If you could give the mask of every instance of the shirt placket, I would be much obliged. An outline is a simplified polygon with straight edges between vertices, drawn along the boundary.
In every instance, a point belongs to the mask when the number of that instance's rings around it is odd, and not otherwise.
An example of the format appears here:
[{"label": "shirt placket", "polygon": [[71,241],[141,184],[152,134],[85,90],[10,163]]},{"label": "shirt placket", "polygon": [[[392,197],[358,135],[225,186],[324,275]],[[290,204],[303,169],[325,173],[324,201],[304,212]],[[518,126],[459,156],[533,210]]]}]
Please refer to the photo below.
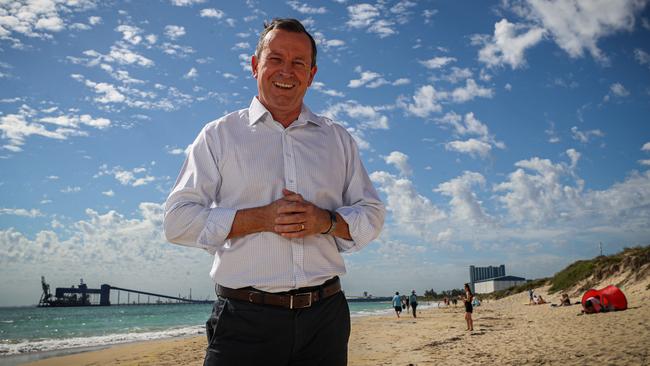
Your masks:
[{"label": "shirt placket", "polygon": [[[288,128],[283,131],[283,144],[285,185],[288,190],[298,193],[297,182],[296,157],[293,145],[293,139],[291,136],[290,132],[293,128]],[[292,257],[294,279],[295,283],[295,287],[303,287],[306,283],[306,277],[304,269],[304,247],[302,238],[291,239]]]}]

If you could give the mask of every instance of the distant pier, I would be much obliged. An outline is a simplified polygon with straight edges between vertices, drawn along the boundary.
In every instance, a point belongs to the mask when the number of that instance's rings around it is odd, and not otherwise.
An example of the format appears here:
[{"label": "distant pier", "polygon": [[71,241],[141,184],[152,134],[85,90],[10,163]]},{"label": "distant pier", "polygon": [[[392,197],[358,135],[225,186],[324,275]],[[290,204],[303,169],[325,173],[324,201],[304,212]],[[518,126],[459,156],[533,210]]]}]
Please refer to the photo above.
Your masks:
[{"label": "distant pier", "polygon": [[[178,297],[138,290],[122,288],[106,284],[102,284],[99,289],[89,288],[82,280],[78,286],[56,288],[54,295],[50,293],[50,286],[45,281],[43,275],[41,279],[43,292],[38,305],[40,307],[61,307],[94,306],[129,305],[156,305],[179,304],[211,304],[214,300],[194,300],[190,298]],[[117,303],[111,303],[110,299],[113,292],[117,298]],[[123,292],[127,298],[122,297]]]}]

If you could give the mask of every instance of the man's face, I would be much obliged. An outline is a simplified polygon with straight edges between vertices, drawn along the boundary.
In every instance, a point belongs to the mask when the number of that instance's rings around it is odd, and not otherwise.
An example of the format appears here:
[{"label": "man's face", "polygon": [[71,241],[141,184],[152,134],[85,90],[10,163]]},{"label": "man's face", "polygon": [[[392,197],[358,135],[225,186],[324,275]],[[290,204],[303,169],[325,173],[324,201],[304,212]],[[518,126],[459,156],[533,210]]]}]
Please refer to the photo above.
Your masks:
[{"label": "man's face", "polygon": [[310,85],[317,70],[316,66],[311,67],[311,44],[308,35],[276,29],[271,31],[265,36],[264,44],[258,60],[256,56],[252,56],[252,64],[253,76],[257,79],[259,98],[260,102],[275,116],[283,116],[300,113],[303,99],[307,89]]}]

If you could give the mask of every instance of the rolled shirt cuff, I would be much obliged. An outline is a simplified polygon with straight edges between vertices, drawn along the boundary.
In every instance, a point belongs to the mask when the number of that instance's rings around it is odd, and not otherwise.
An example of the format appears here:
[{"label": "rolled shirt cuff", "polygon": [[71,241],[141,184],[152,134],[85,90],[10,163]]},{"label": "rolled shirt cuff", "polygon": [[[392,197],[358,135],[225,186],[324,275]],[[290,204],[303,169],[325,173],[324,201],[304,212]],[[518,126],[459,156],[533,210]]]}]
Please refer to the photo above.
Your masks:
[{"label": "rolled shirt cuff", "polygon": [[216,207],[211,209],[206,221],[205,227],[201,232],[197,240],[198,245],[214,255],[221,246],[223,246],[231,229],[237,211],[236,209]]}]

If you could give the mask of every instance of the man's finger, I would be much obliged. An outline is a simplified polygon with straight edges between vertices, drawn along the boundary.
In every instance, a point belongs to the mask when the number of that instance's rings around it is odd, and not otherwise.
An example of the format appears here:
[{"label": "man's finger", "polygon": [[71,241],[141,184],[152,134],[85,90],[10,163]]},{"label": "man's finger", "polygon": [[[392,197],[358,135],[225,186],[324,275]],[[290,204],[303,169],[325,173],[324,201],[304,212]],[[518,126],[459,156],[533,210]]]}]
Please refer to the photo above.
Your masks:
[{"label": "man's finger", "polygon": [[297,203],[291,202],[286,204],[280,205],[277,209],[277,214],[281,214],[302,213],[307,211],[307,207],[304,205]]}]

